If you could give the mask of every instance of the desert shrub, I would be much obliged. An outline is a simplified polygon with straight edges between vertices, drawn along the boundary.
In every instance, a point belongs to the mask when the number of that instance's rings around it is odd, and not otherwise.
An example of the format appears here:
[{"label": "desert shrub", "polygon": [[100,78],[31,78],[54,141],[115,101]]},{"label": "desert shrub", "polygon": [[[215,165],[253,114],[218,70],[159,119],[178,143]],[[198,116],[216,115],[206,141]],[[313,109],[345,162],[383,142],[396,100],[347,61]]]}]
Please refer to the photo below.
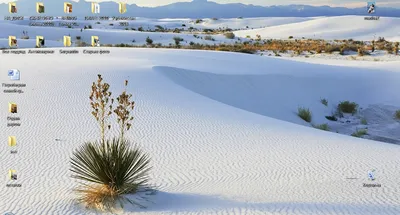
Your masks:
[{"label": "desert shrub", "polygon": [[76,40],[81,40],[81,36],[76,36]]},{"label": "desert shrub", "polygon": [[288,39],[293,39],[294,37],[293,36],[289,36]]},{"label": "desert shrub", "polygon": [[214,18],[216,17],[213,18],[211,19],[215,21],[218,20],[218,18]]},{"label": "desert shrub", "polygon": [[203,29],[203,32],[206,33],[211,33],[215,31],[212,29]]},{"label": "desert shrub", "polygon": [[323,98],[321,99],[320,100],[320,101],[323,105],[328,106],[328,100],[324,98]]},{"label": "desert shrub", "polygon": [[204,37],[204,40],[208,40],[215,41],[215,40],[212,36],[208,35]]},{"label": "desert shrub", "polygon": [[204,21],[202,19],[198,19],[194,22],[197,24],[202,23]]},{"label": "desert shrub", "polygon": [[326,124],[314,125],[313,126],[313,127],[321,130],[328,131],[331,129],[329,128],[328,124],[324,123]]},{"label": "desert shrub", "polygon": [[364,118],[361,119],[361,124],[366,125],[368,124],[367,120]]},{"label": "desert shrub", "polygon": [[228,39],[234,39],[235,38],[235,34],[232,32],[228,32],[223,35]]},{"label": "desert shrub", "polygon": [[330,54],[334,52],[340,52],[340,48],[341,47],[337,46],[330,45],[326,47],[325,51],[326,53],[330,53]]},{"label": "desert shrub", "polygon": [[333,115],[331,116],[325,116],[325,118],[331,121],[336,121],[339,119],[335,118],[337,117]]},{"label": "desert shrub", "polygon": [[152,45],[153,44],[153,40],[151,38],[147,37],[146,40],[147,45]]},{"label": "desert shrub", "polygon": [[248,49],[242,48],[244,49],[239,49],[234,51],[237,52],[249,54],[253,54],[257,51],[254,50]]},{"label": "desert shrub", "polygon": [[179,37],[174,37],[173,39],[175,42],[176,46],[179,46],[180,44],[180,42],[184,41],[184,39]]},{"label": "desert shrub", "polygon": [[138,31],[142,31],[140,32],[144,31],[143,27],[139,27],[138,30]]},{"label": "desert shrub", "polygon": [[[73,152],[70,163],[71,164],[72,178],[77,179],[82,186],[75,190],[79,196],[78,201],[90,208],[105,210],[111,210],[115,208],[118,202],[122,208],[125,202],[144,207],[124,195],[127,194],[132,194],[140,192],[149,187],[148,185],[150,166],[150,160],[147,154],[143,153],[139,148],[124,138],[124,132],[129,130],[133,119],[131,111],[133,110],[135,102],[131,100],[132,94],[126,93],[127,80],[125,80],[125,89],[117,98],[117,106],[114,110],[112,105],[114,100],[111,98],[110,85],[103,81],[102,75],[98,75],[98,80],[93,83],[90,98],[92,110],[92,114],[98,122],[101,132],[100,141],[91,142],[87,142]],[[113,113],[117,114],[116,115],[117,122],[120,128],[120,137],[109,139],[105,139],[105,129],[110,127],[106,119]]]},{"label": "desert shrub", "polygon": [[189,44],[190,46],[194,46],[195,44],[192,40]]},{"label": "desert shrub", "polygon": [[355,132],[351,134],[351,136],[356,137],[361,137],[365,135],[367,135],[368,131],[367,133],[367,129],[362,129],[358,130]]},{"label": "desert shrub", "polygon": [[110,23],[109,26],[114,26],[114,24],[112,23]]},{"label": "desert shrub", "polygon": [[173,33],[181,33],[181,30],[177,28],[176,27],[173,31]]},{"label": "desert shrub", "polygon": [[395,113],[395,118],[400,120],[400,110],[397,110]]},{"label": "desert shrub", "polygon": [[379,37],[377,41],[380,42],[385,42],[386,41],[384,37]]},{"label": "desert shrub", "polygon": [[102,24],[100,22],[96,22],[95,24]]},{"label": "desert shrub", "polygon": [[307,108],[308,109],[301,107],[300,108],[299,106],[297,115],[302,119],[307,122],[311,122],[312,118],[312,114],[310,110]]},{"label": "desert shrub", "polygon": [[349,113],[353,114],[357,112],[358,104],[354,102],[347,101],[343,101],[338,104],[338,110],[339,110],[344,113]]},{"label": "desert shrub", "polygon": [[399,49],[399,42],[396,42],[393,48],[393,51],[395,55],[398,55]]},{"label": "desert shrub", "polygon": [[243,19],[243,17],[239,17],[236,19]]},{"label": "desert shrub", "polygon": [[164,31],[165,29],[160,25],[155,25],[156,31]]}]

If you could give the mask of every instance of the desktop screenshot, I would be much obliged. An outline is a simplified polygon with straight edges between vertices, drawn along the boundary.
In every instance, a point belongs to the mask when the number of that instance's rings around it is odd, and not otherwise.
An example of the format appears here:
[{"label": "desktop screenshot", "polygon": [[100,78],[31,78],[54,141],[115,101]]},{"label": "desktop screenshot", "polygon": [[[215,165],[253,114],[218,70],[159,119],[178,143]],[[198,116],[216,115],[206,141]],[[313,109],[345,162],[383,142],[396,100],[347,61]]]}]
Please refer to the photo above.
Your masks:
[{"label": "desktop screenshot", "polygon": [[118,1],[0,0],[0,215],[163,214],[339,215],[400,215],[400,1],[383,0],[377,1],[341,0],[328,1],[306,0],[124,0]]}]

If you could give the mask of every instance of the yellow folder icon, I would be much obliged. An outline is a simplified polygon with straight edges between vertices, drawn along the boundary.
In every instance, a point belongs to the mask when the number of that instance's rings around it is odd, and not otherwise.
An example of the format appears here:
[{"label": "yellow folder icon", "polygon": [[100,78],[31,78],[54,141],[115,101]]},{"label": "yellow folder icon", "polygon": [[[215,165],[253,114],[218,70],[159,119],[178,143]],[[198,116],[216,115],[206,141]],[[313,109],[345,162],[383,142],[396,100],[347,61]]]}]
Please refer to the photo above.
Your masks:
[{"label": "yellow folder icon", "polygon": [[9,112],[12,113],[17,113],[17,104],[15,103],[11,103],[10,101],[9,106]]},{"label": "yellow folder icon", "polygon": [[99,13],[100,13],[100,4],[95,2],[93,2],[91,3],[91,7],[92,13],[96,14]]},{"label": "yellow folder icon", "polygon": [[91,44],[93,47],[100,46],[100,44],[99,37],[97,36],[92,36],[91,39]]},{"label": "yellow folder icon", "polygon": [[16,4],[15,2],[10,2],[9,5],[9,13],[17,13],[17,9]]},{"label": "yellow folder icon", "polygon": [[69,36],[64,36],[63,40],[65,48],[66,47],[70,47],[71,45],[71,37]]},{"label": "yellow folder icon", "polygon": [[36,45],[37,47],[41,47],[45,46],[45,40],[43,36],[36,36]]},{"label": "yellow folder icon", "polygon": [[16,36],[9,36],[9,46],[12,47],[16,47],[17,45],[17,41]]},{"label": "yellow folder icon", "polygon": [[16,170],[10,169],[9,172],[9,179],[12,180],[17,180],[17,174]]},{"label": "yellow folder icon", "polygon": [[124,13],[127,11],[126,4],[126,3],[119,2],[119,13],[123,14]]},{"label": "yellow folder icon", "polygon": [[37,13],[44,13],[45,12],[45,8],[43,3],[41,2],[37,2],[36,5],[36,9]]},{"label": "yellow folder icon", "polygon": [[68,2],[64,2],[64,13],[72,13],[72,4]]},{"label": "yellow folder icon", "polygon": [[8,145],[11,146],[16,146],[16,137],[14,136],[9,136],[8,139]]}]

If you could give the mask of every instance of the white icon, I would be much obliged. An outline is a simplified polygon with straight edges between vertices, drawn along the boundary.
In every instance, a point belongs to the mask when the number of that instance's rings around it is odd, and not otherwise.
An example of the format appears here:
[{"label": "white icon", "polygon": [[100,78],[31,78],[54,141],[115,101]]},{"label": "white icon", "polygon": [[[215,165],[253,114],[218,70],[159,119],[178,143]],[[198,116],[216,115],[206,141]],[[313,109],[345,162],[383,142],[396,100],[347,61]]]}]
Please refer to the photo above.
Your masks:
[{"label": "white icon", "polygon": [[14,70],[10,70],[8,71],[8,75],[10,79],[11,80],[20,80],[20,71],[16,69],[12,69]]},{"label": "white icon", "polygon": [[368,171],[368,174],[369,180],[374,181],[376,179],[375,176],[375,170],[372,170]]}]

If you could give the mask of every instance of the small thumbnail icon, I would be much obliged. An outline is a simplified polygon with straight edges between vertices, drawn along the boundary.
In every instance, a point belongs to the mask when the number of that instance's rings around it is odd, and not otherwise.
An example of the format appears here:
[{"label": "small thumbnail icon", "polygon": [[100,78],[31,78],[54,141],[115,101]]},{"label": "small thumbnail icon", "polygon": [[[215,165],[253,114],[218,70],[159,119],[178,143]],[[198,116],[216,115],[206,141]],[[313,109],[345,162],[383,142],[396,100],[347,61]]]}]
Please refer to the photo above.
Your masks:
[{"label": "small thumbnail icon", "polygon": [[17,41],[16,36],[9,36],[9,45],[11,48],[19,46],[17,44]]},{"label": "small thumbnail icon", "polygon": [[10,2],[9,5],[9,13],[17,13],[17,7],[15,2]]},{"label": "small thumbnail icon", "polygon": [[72,13],[72,4],[68,2],[64,2],[64,13],[68,13],[66,14]]},{"label": "small thumbnail icon", "polygon": [[8,71],[8,76],[10,80],[20,80],[20,71],[16,69],[13,69]]},{"label": "small thumbnail icon", "polygon": [[92,13],[96,14],[100,13],[100,4],[96,2],[92,2],[91,5],[91,7]]},{"label": "small thumbnail icon", "polygon": [[36,36],[36,47],[39,48],[44,47],[45,45],[45,40],[43,36]]},{"label": "small thumbnail icon", "polygon": [[64,47],[70,47],[71,45],[71,37],[69,36],[64,36],[63,39]]},{"label": "small thumbnail icon", "polygon": [[372,14],[375,13],[376,9],[376,3],[374,2],[368,2],[367,5],[367,10],[368,14]]},{"label": "small thumbnail icon", "polygon": [[119,13],[123,14],[127,12],[127,10],[126,3],[119,2]]},{"label": "small thumbnail icon", "polygon": [[375,174],[375,170],[374,169],[369,171],[368,172],[368,176],[369,180],[374,181],[376,179]]},{"label": "small thumbnail icon", "polygon": [[44,3],[40,2],[37,2],[36,5],[36,9],[37,13],[45,13],[45,8]]},{"label": "small thumbnail icon", "polygon": [[91,39],[91,45],[94,47],[99,47],[100,45],[100,41],[98,36],[92,36]]},{"label": "small thumbnail icon", "polygon": [[8,145],[12,147],[15,146],[16,146],[16,137],[14,136],[9,136],[8,139]]},{"label": "small thumbnail icon", "polygon": [[10,169],[9,172],[9,176],[10,180],[17,180],[17,174],[16,170]]},{"label": "small thumbnail icon", "polygon": [[9,105],[9,113],[17,113],[17,104],[15,103],[10,102]]}]

